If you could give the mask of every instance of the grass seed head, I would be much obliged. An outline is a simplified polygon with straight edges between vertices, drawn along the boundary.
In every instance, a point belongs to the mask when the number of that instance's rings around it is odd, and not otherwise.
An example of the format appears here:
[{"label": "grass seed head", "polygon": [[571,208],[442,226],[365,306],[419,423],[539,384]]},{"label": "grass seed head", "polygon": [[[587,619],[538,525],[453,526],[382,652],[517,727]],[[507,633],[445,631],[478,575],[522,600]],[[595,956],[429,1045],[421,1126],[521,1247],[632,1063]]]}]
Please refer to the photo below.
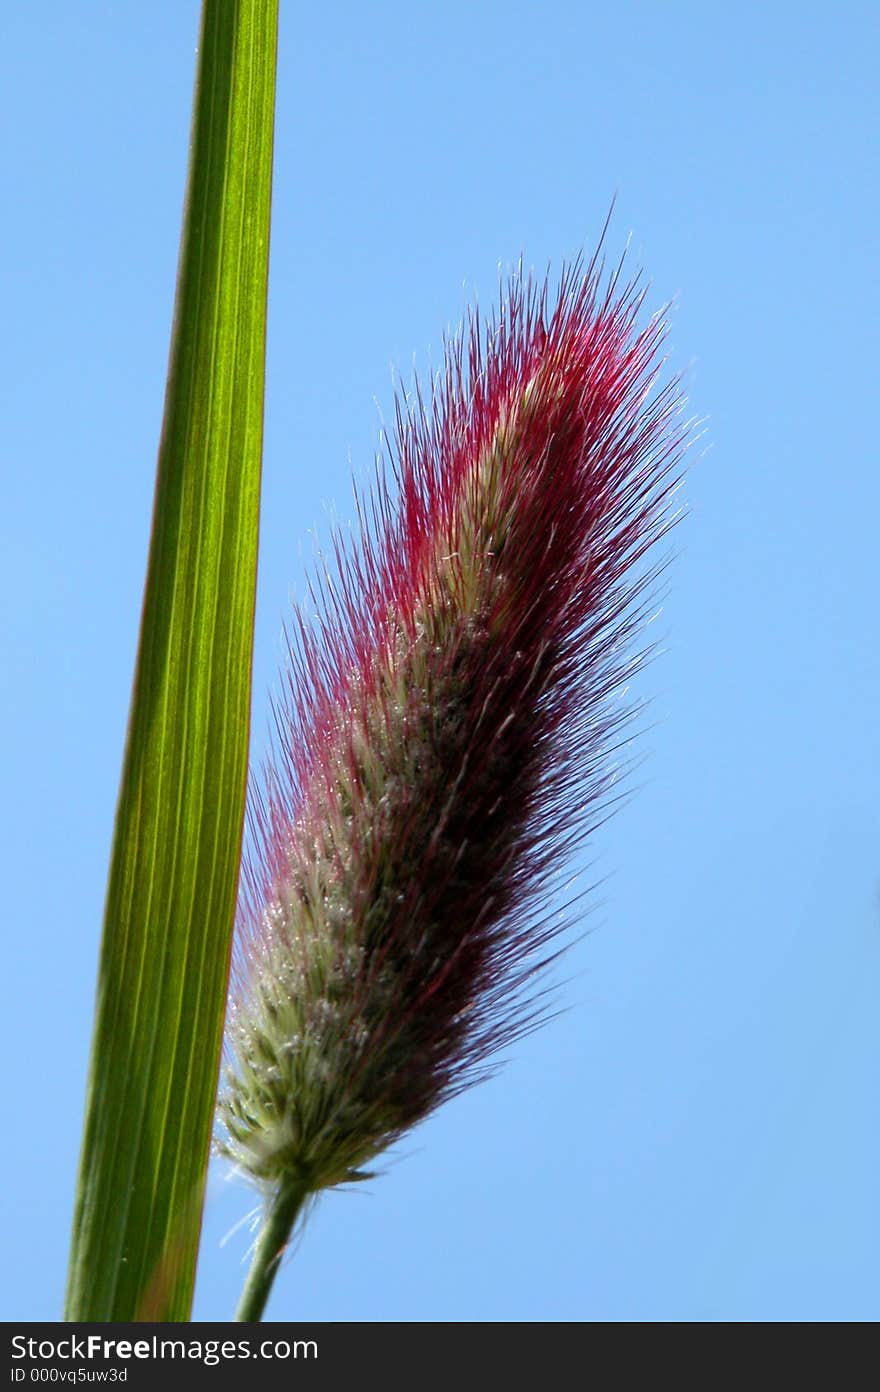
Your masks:
[{"label": "grass seed head", "polygon": [[362,534],[354,546],[336,539],[337,575],[322,582],[323,617],[311,626],[298,618],[277,719],[275,753],[252,786],[227,1039],[228,1068],[221,1103],[225,1152],[261,1186],[294,1182],[310,1193],[360,1176],[376,1155],[450,1096],[482,1076],[493,1052],[533,1025],[542,1013],[534,978],[552,954],[559,925],[543,913],[550,875],[603,816],[613,769],[609,755],[626,713],[616,698],[634,663],[633,643],[656,567],[644,558],[671,523],[670,495],[680,475],[687,434],[677,383],[660,381],[663,320],[642,321],[642,291],[593,263],[564,272],[556,294],[518,273],[505,285],[494,318],[470,317],[430,390],[399,398],[392,458],[361,511]]}]

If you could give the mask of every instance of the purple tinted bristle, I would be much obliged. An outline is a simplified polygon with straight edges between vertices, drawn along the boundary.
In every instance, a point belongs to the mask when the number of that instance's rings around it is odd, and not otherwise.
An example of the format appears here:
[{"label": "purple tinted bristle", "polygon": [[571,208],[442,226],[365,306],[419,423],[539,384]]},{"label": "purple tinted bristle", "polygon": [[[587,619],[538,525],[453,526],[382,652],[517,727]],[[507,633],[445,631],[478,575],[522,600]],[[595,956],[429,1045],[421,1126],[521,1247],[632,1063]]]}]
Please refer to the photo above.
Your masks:
[{"label": "purple tinted bristle", "polygon": [[297,617],[276,723],[275,753],[252,784],[227,1037],[228,1073],[221,1104],[226,1150],[256,1181],[272,1186],[292,1175],[311,1191],[344,1181],[445,1099],[482,1075],[492,1054],[542,1016],[534,978],[558,945],[559,919],[542,915],[550,876],[604,814],[613,773],[609,755],[627,713],[616,699],[636,660],[631,647],[656,570],[643,558],[671,524],[670,496],[680,474],[687,438],[677,383],[658,384],[663,320],[639,326],[643,294],[594,262],[565,271],[552,306],[547,284],[513,276],[488,324],[474,314],[446,352],[444,372],[429,394],[399,397],[392,467],[360,508],[363,533],[354,547],[335,538],[336,574],[316,584],[324,616],[311,625]]}]

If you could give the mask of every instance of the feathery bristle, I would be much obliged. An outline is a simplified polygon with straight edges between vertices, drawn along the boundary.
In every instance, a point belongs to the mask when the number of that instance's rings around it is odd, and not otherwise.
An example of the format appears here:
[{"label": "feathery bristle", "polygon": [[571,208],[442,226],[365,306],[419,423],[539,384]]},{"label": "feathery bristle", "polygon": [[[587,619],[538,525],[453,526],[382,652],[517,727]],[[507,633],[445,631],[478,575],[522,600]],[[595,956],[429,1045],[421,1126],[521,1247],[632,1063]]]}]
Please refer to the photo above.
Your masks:
[{"label": "feathery bristle", "polygon": [[602,817],[613,772],[608,755],[626,715],[615,698],[636,661],[631,646],[656,569],[642,559],[671,523],[670,501],[687,440],[677,383],[658,384],[663,320],[639,326],[643,295],[636,283],[624,288],[595,261],[566,271],[552,305],[548,288],[516,274],[504,289],[496,317],[484,325],[475,313],[446,353],[444,372],[429,394],[398,399],[392,485],[383,473],[363,513],[359,544],[336,543],[338,576],[322,585],[325,614],[313,627],[299,620],[277,722],[276,753],[252,788],[227,1043],[229,1066],[221,1105],[226,1153],[256,1181],[270,1188],[293,1179],[308,1193],[356,1177],[377,1154],[451,1095],[481,1076],[491,1055],[540,1016],[533,979],[551,953],[559,926],[541,914],[550,875]]}]

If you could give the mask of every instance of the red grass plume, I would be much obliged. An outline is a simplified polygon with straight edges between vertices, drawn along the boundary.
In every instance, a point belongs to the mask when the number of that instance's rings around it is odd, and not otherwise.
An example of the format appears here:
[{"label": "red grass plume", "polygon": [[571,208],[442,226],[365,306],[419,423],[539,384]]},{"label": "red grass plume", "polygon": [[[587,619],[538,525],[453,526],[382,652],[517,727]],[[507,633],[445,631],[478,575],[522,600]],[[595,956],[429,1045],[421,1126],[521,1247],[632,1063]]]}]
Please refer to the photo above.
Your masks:
[{"label": "red grass plume", "polygon": [[250,798],[251,848],[244,871],[222,1111],[225,1152],[269,1193],[294,1185],[303,1196],[362,1175],[365,1164],[443,1101],[483,1074],[490,1055],[541,1017],[534,974],[550,957],[559,925],[547,916],[548,877],[604,814],[621,720],[620,686],[637,660],[631,647],[657,567],[643,558],[671,522],[670,495],[681,471],[686,435],[677,383],[659,383],[662,319],[642,323],[642,292],[594,262],[565,272],[557,294],[514,275],[489,323],[472,314],[427,397],[419,392],[398,401],[392,489],[383,474],[363,515],[360,543],[337,546],[338,578],[321,583],[326,615],[312,627],[300,621],[277,719],[276,751]]}]

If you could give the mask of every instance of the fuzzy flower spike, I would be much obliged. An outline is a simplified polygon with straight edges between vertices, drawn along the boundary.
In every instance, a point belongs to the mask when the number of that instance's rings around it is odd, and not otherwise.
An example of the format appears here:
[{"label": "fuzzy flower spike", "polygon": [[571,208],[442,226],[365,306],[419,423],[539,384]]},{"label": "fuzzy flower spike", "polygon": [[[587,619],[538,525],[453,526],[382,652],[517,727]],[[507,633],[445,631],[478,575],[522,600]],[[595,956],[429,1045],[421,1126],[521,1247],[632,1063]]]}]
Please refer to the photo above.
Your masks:
[{"label": "fuzzy flower spike", "polygon": [[686,437],[676,382],[658,386],[663,321],[640,326],[642,291],[593,263],[568,269],[552,302],[548,287],[514,275],[491,322],[472,314],[427,398],[418,391],[398,402],[392,490],[383,474],[362,514],[359,544],[337,543],[338,578],[319,584],[325,617],[310,626],[300,618],[277,719],[276,752],[252,792],[221,1107],[225,1152],[264,1191],[268,1206],[238,1318],[257,1319],[294,1220],[309,1195],[364,1176],[364,1166],[445,1100],[485,1074],[488,1057],[542,1017],[534,975],[549,959],[559,924],[545,912],[549,876],[607,811],[611,751],[626,713],[614,699],[638,658],[630,649],[656,569],[642,558],[670,524],[669,496],[679,476]]}]

